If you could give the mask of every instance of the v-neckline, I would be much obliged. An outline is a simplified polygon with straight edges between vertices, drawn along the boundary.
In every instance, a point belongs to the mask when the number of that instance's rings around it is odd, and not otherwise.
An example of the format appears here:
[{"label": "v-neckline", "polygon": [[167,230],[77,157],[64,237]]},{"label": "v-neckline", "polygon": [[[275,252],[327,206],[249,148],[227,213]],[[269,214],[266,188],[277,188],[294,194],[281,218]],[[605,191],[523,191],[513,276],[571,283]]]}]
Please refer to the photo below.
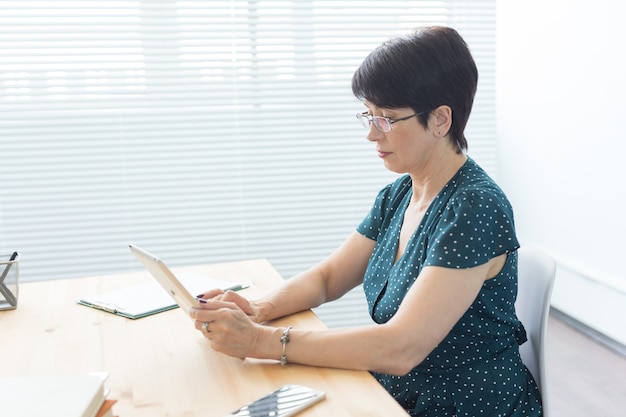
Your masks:
[{"label": "v-neckline", "polygon": [[406,253],[406,249],[415,238],[417,233],[422,229],[425,221],[431,211],[433,205],[439,198],[446,189],[457,177],[470,160],[468,156],[462,165],[437,193],[425,210],[423,215],[413,231],[411,233],[402,252],[399,255],[400,245],[400,240],[402,229],[404,223],[406,212],[410,204],[411,199],[413,195],[413,184],[412,179],[409,184],[410,189],[406,194],[402,203],[403,208],[401,213],[401,217],[399,220],[399,224],[395,233],[394,239],[395,243],[394,248],[392,268],[399,264]]},{"label": "v-neckline", "polygon": [[433,202],[436,200],[437,196],[430,202],[420,220],[407,239],[405,246],[400,253],[400,241],[405,219],[406,213],[410,205],[410,201],[413,195],[412,184],[411,186],[411,190],[406,194],[405,199],[402,204],[403,207],[401,213],[397,229],[394,238],[395,243],[394,248],[394,259],[392,267],[395,267],[402,259],[406,255],[406,250],[410,243],[415,238],[415,234],[420,230]]}]

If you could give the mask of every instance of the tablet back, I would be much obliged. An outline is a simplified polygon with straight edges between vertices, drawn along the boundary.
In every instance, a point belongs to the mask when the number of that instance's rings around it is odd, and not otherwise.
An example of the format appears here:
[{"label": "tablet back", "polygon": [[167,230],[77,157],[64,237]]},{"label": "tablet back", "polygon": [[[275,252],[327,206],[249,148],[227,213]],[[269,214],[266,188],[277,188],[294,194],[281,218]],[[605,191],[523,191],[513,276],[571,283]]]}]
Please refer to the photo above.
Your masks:
[{"label": "tablet back", "polygon": [[191,308],[199,307],[199,303],[187,290],[164,263],[161,259],[136,246],[129,244],[130,250],[159,283],[185,312],[189,315]]}]

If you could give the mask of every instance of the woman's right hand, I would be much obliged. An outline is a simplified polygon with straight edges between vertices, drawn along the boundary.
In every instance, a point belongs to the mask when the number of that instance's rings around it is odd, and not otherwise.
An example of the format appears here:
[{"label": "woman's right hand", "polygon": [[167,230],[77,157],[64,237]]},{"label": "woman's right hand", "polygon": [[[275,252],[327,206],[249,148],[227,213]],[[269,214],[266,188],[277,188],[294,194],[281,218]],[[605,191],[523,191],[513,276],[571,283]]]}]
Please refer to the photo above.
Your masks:
[{"label": "woman's right hand", "polygon": [[253,322],[258,323],[264,321],[261,312],[260,304],[256,302],[251,301],[234,291],[228,290],[225,292],[220,289],[213,289],[202,294],[198,297],[206,300],[210,299],[233,303],[250,318]]}]

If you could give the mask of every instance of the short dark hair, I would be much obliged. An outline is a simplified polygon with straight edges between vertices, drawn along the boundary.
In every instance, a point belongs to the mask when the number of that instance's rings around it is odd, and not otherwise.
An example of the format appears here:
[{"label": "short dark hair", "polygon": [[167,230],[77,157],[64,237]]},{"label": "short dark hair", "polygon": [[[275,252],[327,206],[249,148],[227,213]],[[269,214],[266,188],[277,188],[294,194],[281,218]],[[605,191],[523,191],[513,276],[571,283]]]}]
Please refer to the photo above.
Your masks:
[{"label": "short dark hair", "polygon": [[448,105],[452,110],[452,125],[449,133],[457,148],[457,152],[467,151],[467,142],[464,132],[472,107],[478,80],[478,73],[476,65],[466,43],[456,30],[448,27],[432,26],[419,29],[409,35],[397,37],[386,41],[369,54],[353,75],[352,82],[352,91],[357,98],[368,101],[380,108],[390,108],[411,107],[416,113],[429,112],[417,117],[422,126],[427,127],[428,113],[442,105]]}]

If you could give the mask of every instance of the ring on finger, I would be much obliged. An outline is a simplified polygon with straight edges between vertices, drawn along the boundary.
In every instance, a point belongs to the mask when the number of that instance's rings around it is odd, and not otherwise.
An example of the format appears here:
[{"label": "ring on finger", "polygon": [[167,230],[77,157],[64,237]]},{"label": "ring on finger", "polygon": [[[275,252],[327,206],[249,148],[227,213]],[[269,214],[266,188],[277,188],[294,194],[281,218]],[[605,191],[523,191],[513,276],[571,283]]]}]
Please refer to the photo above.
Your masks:
[{"label": "ring on finger", "polygon": [[203,322],[202,325],[202,330],[208,333],[211,331],[208,329],[209,323],[210,322]]}]

